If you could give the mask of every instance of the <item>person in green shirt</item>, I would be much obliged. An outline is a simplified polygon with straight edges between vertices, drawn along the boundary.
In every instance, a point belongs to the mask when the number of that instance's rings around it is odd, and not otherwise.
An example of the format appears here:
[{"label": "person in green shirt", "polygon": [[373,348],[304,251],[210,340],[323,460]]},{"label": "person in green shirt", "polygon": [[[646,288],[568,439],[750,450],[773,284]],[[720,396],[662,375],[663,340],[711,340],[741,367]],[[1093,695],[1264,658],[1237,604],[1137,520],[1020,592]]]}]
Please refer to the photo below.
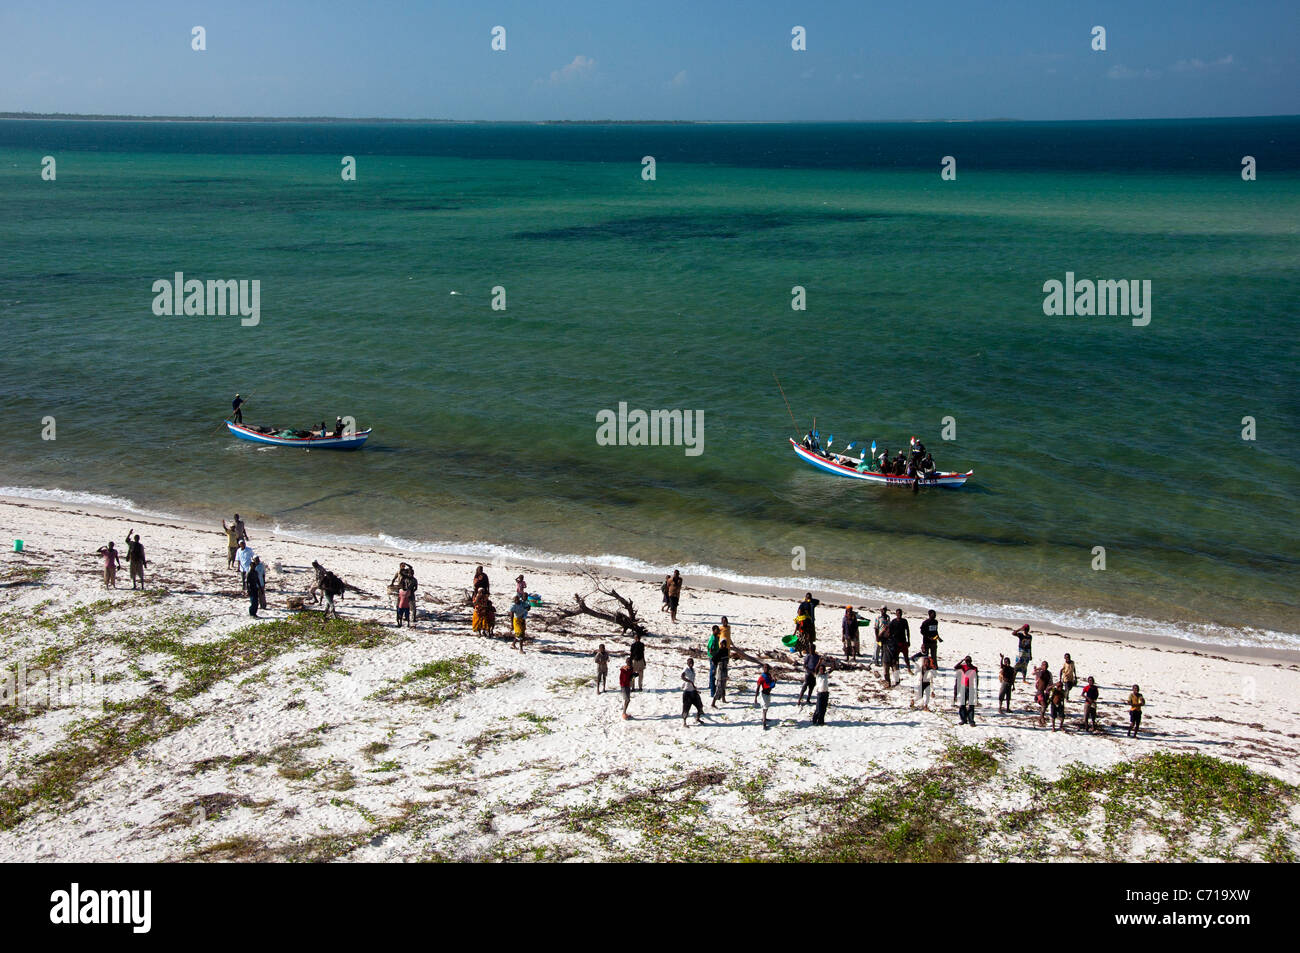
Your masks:
[{"label": "person in green shirt", "polygon": [[706,644],[706,655],[710,660],[708,689],[711,697],[715,691],[716,668],[716,663],[713,659],[719,644],[721,636],[721,630],[719,625],[713,625],[711,634]]}]

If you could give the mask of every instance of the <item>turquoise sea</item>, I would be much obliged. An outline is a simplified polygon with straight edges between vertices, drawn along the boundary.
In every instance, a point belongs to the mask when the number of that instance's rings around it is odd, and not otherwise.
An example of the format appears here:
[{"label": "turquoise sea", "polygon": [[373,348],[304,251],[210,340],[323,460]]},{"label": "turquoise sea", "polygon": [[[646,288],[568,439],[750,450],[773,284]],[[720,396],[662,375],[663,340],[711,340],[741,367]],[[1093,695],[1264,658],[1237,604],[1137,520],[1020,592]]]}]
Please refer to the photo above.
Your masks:
[{"label": "turquoise sea", "polygon": [[[1228,643],[1300,647],[1298,316],[1300,292],[1300,118],[1173,122],[749,125],[310,124],[0,121],[0,409],[11,428],[0,462],[0,491],[112,497],[144,510],[217,518],[237,510],[253,523],[336,538],[397,540],[412,549],[584,557],[628,570],[672,567],[762,583],[778,580],[977,613],[1158,632]],[[945,468],[976,471],[966,489],[910,493],[824,476],[795,459],[785,440],[794,430],[772,375],[778,373],[801,430],[896,448],[917,434]],[[247,421],[297,427],[348,414],[375,432],[360,454],[269,450],[231,439],[219,425],[236,390],[250,396]],[[260,280],[260,324],[243,328],[237,316],[155,316],[152,283],[180,271],[188,278]],[[597,413],[618,406],[702,411],[704,449],[597,445]],[[1045,316],[1044,281],[1083,278],[1151,280],[1152,318]],[[357,158],[357,180],[341,180],[341,156]],[[957,159],[957,180],[940,180],[943,155]],[[1242,181],[1243,155],[1256,157],[1258,180]],[[806,288],[807,310],[791,310],[794,285]],[[642,156],[656,157],[656,180],[642,180]],[[57,419],[56,440],[41,440],[43,417]],[[56,180],[41,179],[44,155],[56,158]],[[492,310],[493,287],[505,287],[506,310]],[[1105,547],[1106,570],[1093,570],[1095,546]]]}]

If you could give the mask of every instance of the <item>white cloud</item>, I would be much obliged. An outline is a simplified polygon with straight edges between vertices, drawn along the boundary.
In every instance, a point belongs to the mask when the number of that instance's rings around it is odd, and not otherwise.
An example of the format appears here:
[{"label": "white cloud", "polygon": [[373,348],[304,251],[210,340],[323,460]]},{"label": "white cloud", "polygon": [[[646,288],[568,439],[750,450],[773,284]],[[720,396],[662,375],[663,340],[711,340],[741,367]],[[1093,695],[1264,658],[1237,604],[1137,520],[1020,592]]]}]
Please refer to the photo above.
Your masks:
[{"label": "white cloud", "polygon": [[1113,80],[1148,79],[1156,78],[1160,75],[1160,71],[1154,70],[1148,68],[1140,70],[1132,69],[1122,65],[1115,65],[1110,68],[1106,74],[1108,78]]},{"label": "white cloud", "polygon": [[565,85],[584,80],[588,78],[593,74],[596,67],[596,61],[592,58],[579,54],[570,63],[550,73],[549,80],[537,80],[536,83],[557,86]]},{"label": "white cloud", "polygon": [[1232,53],[1213,61],[1206,62],[1199,59],[1181,60],[1174,64],[1170,69],[1175,72],[1202,72],[1210,69],[1229,66],[1234,60]]},{"label": "white cloud", "polygon": [[688,75],[686,70],[681,70],[670,80],[668,85],[672,89],[683,89],[688,83]]}]

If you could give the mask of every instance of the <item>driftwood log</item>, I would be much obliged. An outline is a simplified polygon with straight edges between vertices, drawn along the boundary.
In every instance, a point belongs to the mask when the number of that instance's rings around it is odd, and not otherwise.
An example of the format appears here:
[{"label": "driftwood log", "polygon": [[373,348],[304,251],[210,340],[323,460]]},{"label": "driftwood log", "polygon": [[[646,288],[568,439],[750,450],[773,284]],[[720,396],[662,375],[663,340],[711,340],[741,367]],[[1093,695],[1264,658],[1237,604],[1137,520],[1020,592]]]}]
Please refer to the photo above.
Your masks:
[{"label": "driftwood log", "polygon": [[[630,631],[644,637],[649,634],[644,623],[638,619],[635,608],[631,600],[617,592],[612,586],[605,583],[593,572],[589,571],[585,574],[591,579],[595,588],[595,593],[590,593],[585,597],[579,593],[574,595],[575,606],[557,609],[558,618],[570,618],[581,615],[587,615],[618,626],[621,634]],[[613,599],[618,606],[602,606],[588,604],[587,599],[596,593]]]}]

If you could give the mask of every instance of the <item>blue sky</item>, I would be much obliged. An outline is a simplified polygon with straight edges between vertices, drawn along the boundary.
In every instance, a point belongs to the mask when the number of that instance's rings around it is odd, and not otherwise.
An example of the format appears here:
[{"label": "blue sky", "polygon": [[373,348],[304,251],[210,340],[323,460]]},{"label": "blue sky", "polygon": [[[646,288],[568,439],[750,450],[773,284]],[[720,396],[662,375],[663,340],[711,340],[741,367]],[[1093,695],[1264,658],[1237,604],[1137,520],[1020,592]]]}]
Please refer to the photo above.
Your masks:
[{"label": "blue sky", "polygon": [[[1103,2],[914,0],[821,2],[628,0],[418,3],[317,0],[211,3],[154,0],[62,2],[5,1],[0,10],[0,110],[131,114],[329,116],[508,120],[583,119],[851,120],[937,118],[1103,119],[1291,114],[1300,113],[1300,0],[1247,1],[1161,0]],[[1107,28],[1107,51],[1090,50],[1092,26]],[[190,49],[191,27],[206,27],[207,51]],[[490,51],[491,30],[506,27],[507,51]],[[791,50],[791,28],[807,29],[807,52]]]}]

